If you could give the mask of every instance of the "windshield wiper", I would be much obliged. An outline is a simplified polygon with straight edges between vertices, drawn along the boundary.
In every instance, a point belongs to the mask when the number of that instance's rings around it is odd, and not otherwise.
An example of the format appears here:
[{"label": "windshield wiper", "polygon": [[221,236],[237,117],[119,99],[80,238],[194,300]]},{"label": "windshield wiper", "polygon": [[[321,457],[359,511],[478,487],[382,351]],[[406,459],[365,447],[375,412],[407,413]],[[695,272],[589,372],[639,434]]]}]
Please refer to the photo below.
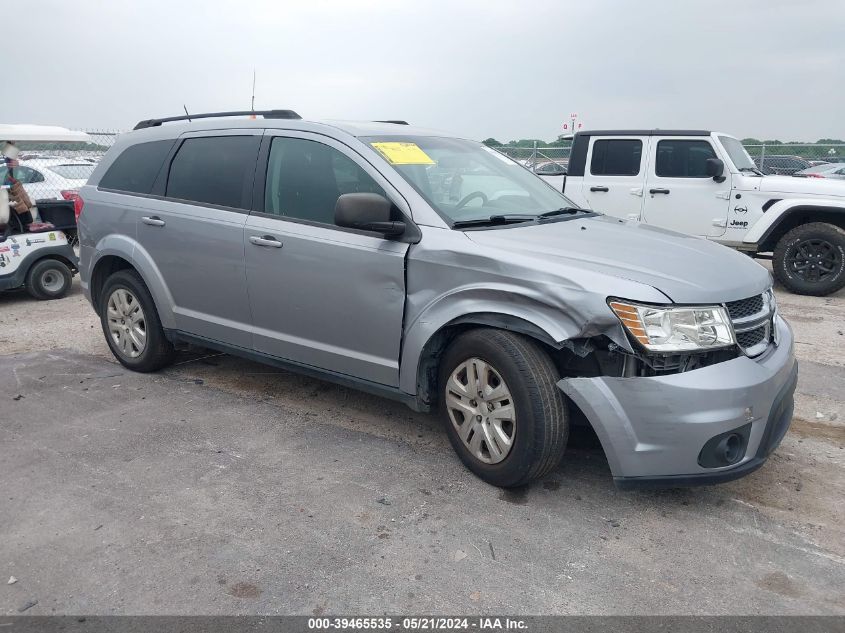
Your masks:
[{"label": "windshield wiper", "polygon": [[751,172],[761,176],[765,175],[763,173],[759,168],[755,167],[740,167],[739,170],[741,172]]},{"label": "windshield wiper", "polygon": [[458,228],[478,226],[500,225],[527,222],[535,220],[538,216],[532,215],[493,215],[485,218],[479,218],[468,220],[459,220],[452,223],[452,228]]},{"label": "windshield wiper", "polygon": [[550,211],[544,212],[538,215],[537,218],[545,218],[552,217],[560,215],[573,215],[578,213],[588,211],[582,208],[572,207],[563,207],[558,209]]}]

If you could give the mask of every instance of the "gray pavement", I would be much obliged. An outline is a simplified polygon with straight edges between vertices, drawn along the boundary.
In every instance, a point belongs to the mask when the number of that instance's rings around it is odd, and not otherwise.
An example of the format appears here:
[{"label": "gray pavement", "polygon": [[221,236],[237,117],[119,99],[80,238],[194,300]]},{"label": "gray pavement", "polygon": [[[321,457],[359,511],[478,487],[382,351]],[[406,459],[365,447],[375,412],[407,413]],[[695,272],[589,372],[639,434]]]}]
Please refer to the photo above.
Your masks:
[{"label": "gray pavement", "polygon": [[[293,614],[413,612],[709,614],[845,613],[841,589],[845,584],[841,427],[799,421],[765,468],[740,481],[716,487],[656,492],[616,491],[603,456],[587,434],[578,434],[561,467],[545,480],[523,490],[504,492],[479,482],[459,464],[433,417],[415,414],[393,403],[225,356],[194,360],[157,375],[136,375],[103,358],[70,350],[0,355],[0,613],[13,614],[33,601],[32,614]],[[842,384],[843,368],[822,366],[826,385]]]}]

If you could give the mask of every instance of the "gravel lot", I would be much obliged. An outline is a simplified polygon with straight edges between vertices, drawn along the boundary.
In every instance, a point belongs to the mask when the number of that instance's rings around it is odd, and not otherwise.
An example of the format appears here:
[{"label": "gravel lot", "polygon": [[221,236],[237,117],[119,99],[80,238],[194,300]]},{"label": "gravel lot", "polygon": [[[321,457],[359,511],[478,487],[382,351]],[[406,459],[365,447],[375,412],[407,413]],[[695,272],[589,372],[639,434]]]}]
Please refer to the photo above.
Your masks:
[{"label": "gravel lot", "polygon": [[845,291],[824,299],[778,293],[779,307],[795,329],[800,373],[793,427],[767,465],[745,479],[715,487],[654,492],[616,491],[602,454],[588,434],[577,434],[560,469],[526,489],[506,493],[481,483],[462,468],[434,417],[417,414],[395,403],[220,354],[185,355],[175,367],[154,376],[128,373],[109,355],[96,318],[76,282],[70,297],[42,304],[21,293],[0,294],[0,461],[3,480],[0,513],[0,612],[37,614],[322,613],[434,612],[740,614],[845,613],[841,590],[845,579]]}]

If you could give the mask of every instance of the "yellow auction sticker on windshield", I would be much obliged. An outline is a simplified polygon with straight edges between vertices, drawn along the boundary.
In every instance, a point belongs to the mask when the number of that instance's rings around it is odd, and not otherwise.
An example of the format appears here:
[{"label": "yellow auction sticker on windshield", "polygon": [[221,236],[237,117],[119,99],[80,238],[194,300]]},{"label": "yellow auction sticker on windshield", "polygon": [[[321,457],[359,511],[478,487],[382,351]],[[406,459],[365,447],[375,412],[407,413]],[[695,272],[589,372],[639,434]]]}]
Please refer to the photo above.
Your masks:
[{"label": "yellow auction sticker on windshield", "polygon": [[430,157],[418,146],[414,143],[408,142],[376,142],[371,144],[386,160],[395,165],[428,165],[435,164],[435,161]]}]

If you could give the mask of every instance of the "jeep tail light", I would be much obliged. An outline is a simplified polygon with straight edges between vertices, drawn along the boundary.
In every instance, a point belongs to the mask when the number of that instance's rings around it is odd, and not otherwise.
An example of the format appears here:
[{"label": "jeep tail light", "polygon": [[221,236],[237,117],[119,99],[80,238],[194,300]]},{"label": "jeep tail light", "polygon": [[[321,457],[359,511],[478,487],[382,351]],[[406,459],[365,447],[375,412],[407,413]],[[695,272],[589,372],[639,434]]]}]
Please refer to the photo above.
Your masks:
[{"label": "jeep tail light", "polygon": [[74,202],[74,211],[76,219],[78,220],[84,206],[84,202],[77,190],[62,190],[61,193],[62,197],[66,200]]},{"label": "jeep tail light", "polygon": [[821,174],[813,173],[808,173],[804,175],[809,178],[825,178],[825,176]]}]

